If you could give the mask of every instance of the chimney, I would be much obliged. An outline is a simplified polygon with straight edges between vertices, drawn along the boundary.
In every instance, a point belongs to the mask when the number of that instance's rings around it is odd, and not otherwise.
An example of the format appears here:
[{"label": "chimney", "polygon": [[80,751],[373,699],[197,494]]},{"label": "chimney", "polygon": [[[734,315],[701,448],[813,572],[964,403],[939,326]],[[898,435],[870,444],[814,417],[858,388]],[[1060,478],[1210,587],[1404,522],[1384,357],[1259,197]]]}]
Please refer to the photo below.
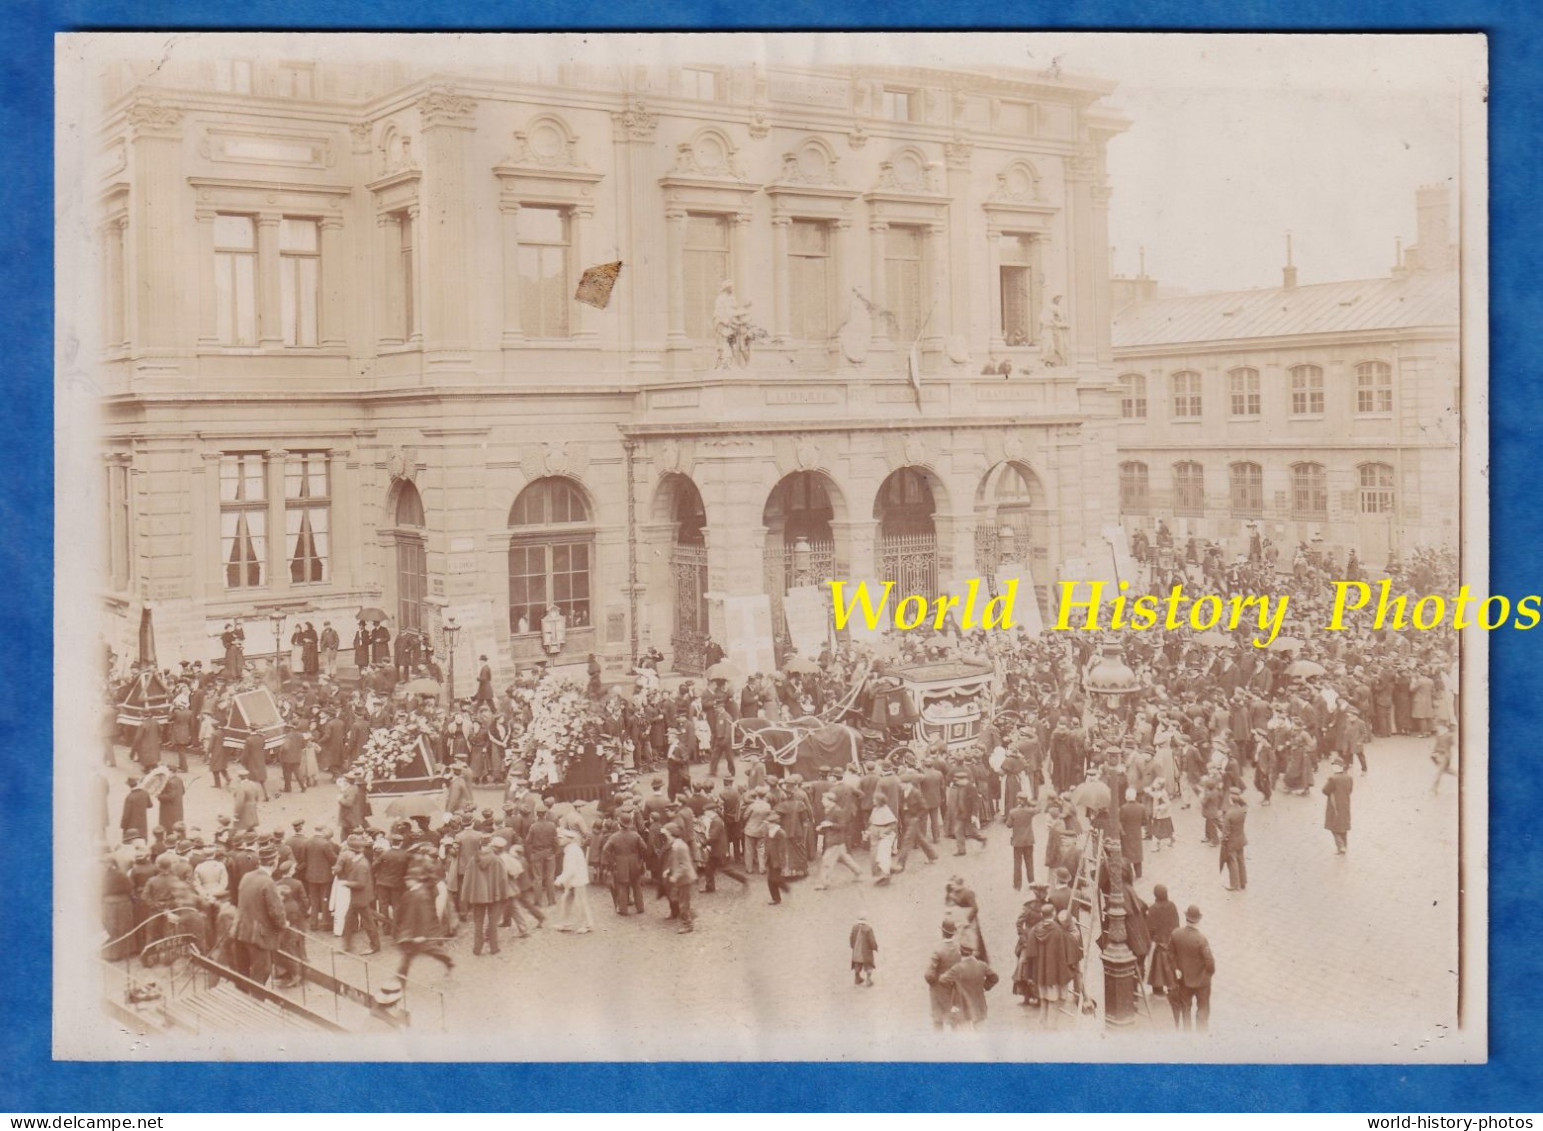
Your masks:
[{"label": "chimney", "polygon": [[1417,227],[1416,245],[1411,250],[1414,261],[1410,266],[1427,271],[1451,270],[1456,266],[1456,258],[1449,220],[1450,208],[1450,193],[1445,183],[1419,186],[1416,193]]},{"label": "chimney", "polygon": [[1293,263],[1292,234],[1288,231],[1286,235],[1286,264],[1283,270],[1283,287],[1288,290],[1297,287],[1297,270]]}]

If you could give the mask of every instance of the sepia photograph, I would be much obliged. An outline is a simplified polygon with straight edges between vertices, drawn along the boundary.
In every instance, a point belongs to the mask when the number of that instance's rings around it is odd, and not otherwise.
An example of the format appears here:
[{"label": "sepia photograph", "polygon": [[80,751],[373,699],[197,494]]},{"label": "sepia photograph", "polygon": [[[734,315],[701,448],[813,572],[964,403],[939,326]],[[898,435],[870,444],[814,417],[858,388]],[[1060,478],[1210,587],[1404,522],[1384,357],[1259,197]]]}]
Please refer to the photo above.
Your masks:
[{"label": "sepia photograph", "polygon": [[1497,613],[1488,594],[1487,44],[1481,35],[910,34],[484,35],[91,33],[57,37],[57,238],[54,1056],[68,1060],[1483,1062],[1487,1056],[1487,633],[1538,623],[1536,602]]}]

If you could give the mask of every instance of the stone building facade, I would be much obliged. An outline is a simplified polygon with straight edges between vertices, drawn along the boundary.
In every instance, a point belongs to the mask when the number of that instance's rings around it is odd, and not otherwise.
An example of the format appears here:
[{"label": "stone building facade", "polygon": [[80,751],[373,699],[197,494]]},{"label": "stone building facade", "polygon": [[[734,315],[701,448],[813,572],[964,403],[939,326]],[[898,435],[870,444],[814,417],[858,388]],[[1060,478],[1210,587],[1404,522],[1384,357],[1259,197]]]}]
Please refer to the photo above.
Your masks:
[{"label": "stone building facade", "polygon": [[1446,188],[1432,185],[1417,191],[1417,244],[1401,251],[1394,271],[1382,278],[1300,286],[1289,262],[1280,287],[1162,297],[1151,278],[1116,279],[1115,347],[1121,390],[1119,445],[1121,521],[1130,532],[1164,521],[1177,535],[1192,533],[1246,549],[1252,524],[1289,550],[1303,542],[1338,551],[1341,561],[1352,547],[1369,566],[1382,567],[1391,552],[1458,544],[1460,364],[1458,257],[1449,225],[1450,202]]},{"label": "stone building facade", "polygon": [[[594,651],[615,669],[650,645],[691,671],[710,632],[747,666],[766,667],[763,638],[789,586],[831,577],[896,577],[907,591],[934,593],[1016,554],[1042,586],[1115,519],[1118,397],[1110,331],[1105,144],[1127,124],[1101,103],[1113,84],[1074,76],[864,67],[664,66],[618,70],[532,63],[420,75],[407,63],[341,66],[240,59],[119,65],[106,79],[99,186],[106,601],[109,643],[129,655],[144,608],[151,609],[161,660],[213,657],[225,622],[243,617],[251,653],[274,649],[270,620],[332,622],[348,644],[357,608],[374,605],[443,646],[442,624],[455,617],[462,674],[486,652],[501,679],[538,658],[580,664]],[[619,260],[623,267],[604,310],[572,301],[583,270]],[[731,309],[757,338],[738,359],[718,339]],[[555,603],[567,622],[562,651],[543,648],[540,620]]]}]

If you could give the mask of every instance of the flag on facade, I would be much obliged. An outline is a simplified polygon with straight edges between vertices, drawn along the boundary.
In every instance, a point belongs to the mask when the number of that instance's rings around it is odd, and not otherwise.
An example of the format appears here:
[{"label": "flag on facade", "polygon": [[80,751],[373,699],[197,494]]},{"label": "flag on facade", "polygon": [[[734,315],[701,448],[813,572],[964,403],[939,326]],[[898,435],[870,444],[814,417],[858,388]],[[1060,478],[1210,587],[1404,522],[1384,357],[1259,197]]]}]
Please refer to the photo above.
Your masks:
[{"label": "flag on facade", "polygon": [[922,409],[923,399],[921,380],[921,360],[919,347],[920,337],[911,344],[907,360],[908,378],[915,397],[918,409]]},{"label": "flag on facade", "polygon": [[583,272],[574,297],[578,301],[599,309],[606,309],[615,283],[623,266],[621,260],[590,267]]}]

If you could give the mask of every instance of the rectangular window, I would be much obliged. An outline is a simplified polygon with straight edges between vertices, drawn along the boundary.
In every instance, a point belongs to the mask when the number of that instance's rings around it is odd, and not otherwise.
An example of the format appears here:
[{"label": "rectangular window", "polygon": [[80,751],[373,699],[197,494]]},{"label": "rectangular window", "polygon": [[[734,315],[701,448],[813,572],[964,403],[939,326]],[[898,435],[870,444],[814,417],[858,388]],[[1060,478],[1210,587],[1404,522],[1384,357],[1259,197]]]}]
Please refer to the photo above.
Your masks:
[{"label": "rectangular window", "polygon": [[730,217],[717,215],[687,215],[683,256],[685,322],[687,335],[694,340],[707,341],[715,339],[714,318],[717,296],[723,283],[731,280],[730,247]]},{"label": "rectangular window", "polygon": [[290,452],[285,462],[285,542],[291,584],[308,584],[324,582],[329,578],[330,544],[330,466],[328,452]]},{"label": "rectangular window", "polygon": [[398,269],[402,301],[400,312],[402,317],[401,327],[403,340],[410,339],[417,331],[415,294],[414,225],[410,213],[402,212],[397,214],[400,250]]},{"label": "rectangular window", "polygon": [[1147,415],[1146,378],[1139,374],[1125,374],[1120,378],[1121,394],[1121,417],[1127,419],[1144,419]]},{"label": "rectangular window", "polygon": [[1035,243],[1032,237],[1025,235],[1004,234],[999,241],[1000,264],[999,275],[1001,301],[1000,324],[1003,340],[1007,346],[1031,345],[1035,338],[1034,315],[1035,305],[1033,296]]},{"label": "rectangular window", "polygon": [[1385,362],[1370,362],[1357,365],[1356,411],[1360,414],[1384,414],[1393,412],[1393,397],[1391,367]]},{"label": "rectangular window", "polygon": [[1292,469],[1292,504],[1293,518],[1322,518],[1328,514],[1328,496],[1326,474],[1321,464],[1296,465]]},{"label": "rectangular window", "polygon": [[1230,472],[1231,508],[1234,516],[1245,517],[1260,516],[1263,512],[1264,499],[1262,475],[1262,469],[1258,464],[1244,463],[1233,465]]},{"label": "rectangular window", "polygon": [[1182,372],[1173,375],[1173,415],[1175,419],[1201,419],[1202,413],[1201,374],[1194,372]]},{"label": "rectangular window", "polygon": [[921,229],[902,227],[890,227],[885,234],[886,296],[889,308],[896,320],[893,328],[898,343],[908,347],[919,335],[925,313],[923,302],[923,242]]},{"label": "rectangular window", "polygon": [[253,588],[265,585],[267,520],[266,463],[261,452],[225,453],[220,461],[220,520],[221,556],[227,589]]},{"label": "rectangular window", "polygon": [[1174,514],[1184,516],[1200,516],[1204,514],[1204,482],[1202,465],[1192,462],[1182,462],[1174,466]]},{"label": "rectangular window", "polygon": [[279,94],[283,97],[302,99],[311,99],[315,97],[315,70],[313,64],[283,64],[279,71]]},{"label": "rectangular window", "polygon": [[1316,366],[1295,366],[1290,371],[1291,378],[1292,414],[1300,416],[1305,415],[1313,416],[1322,415],[1324,410],[1323,370]]},{"label": "rectangular window", "polygon": [[317,344],[319,297],[319,226],[315,220],[284,218],[280,226],[280,278],[283,340],[286,346],[313,346]]},{"label": "rectangular window", "polygon": [[716,101],[719,96],[719,74],[714,70],[699,68],[684,68],[682,72],[682,93],[684,97],[708,101]]},{"label": "rectangular window", "polygon": [[1230,412],[1233,417],[1258,417],[1261,413],[1260,376],[1255,368],[1243,368],[1229,371],[1230,399]]},{"label": "rectangular window", "polygon": [[795,340],[824,341],[831,336],[831,249],[830,228],[825,222],[792,221],[789,236],[790,275],[790,333]]},{"label": "rectangular window", "polygon": [[555,544],[550,547],[552,556],[552,579],[553,601],[560,607],[571,626],[577,627],[590,624],[589,561],[589,544],[584,542],[565,544]]},{"label": "rectangular window", "polygon": [[510,629],[514,634],[540,631],[540,622],[549,604],[547,593],[546,545],[515,545],[510,547]]},{"label": "rectangular window", "polygon": [[214,219],[216,315],[217,338],[221,344],[232,346],[256,345],[257,260],[254,222],[251,216],[219,215]]},{"label": "rectangular window", "polygon": [[122,464],[114,463],[107,466],[108,548],[109,579],[113,590],[122,590],[128,587],[130,577],[131,535],[129,489],[129,468]]},{"label": "rectangular window", "polygon": [[1121,463],[1119,483],[1121,512],[1128,514],[1145,514],[1149,506],[1149,486],[1148,469],[1145,464],[1134,462]]},{"label": "rectangular window", "polygon": [[517,217],[521,298],[521,324],[527,337],[562,338],[569,336],[569,221],[566,209],[548,207],[522,206]]},{"label": "rectangular window", "polygon": [[913,112],[916,97],[913,92],[886,88],[881,94],[880,116],[897,121],[907,122],[913,120]]}]

